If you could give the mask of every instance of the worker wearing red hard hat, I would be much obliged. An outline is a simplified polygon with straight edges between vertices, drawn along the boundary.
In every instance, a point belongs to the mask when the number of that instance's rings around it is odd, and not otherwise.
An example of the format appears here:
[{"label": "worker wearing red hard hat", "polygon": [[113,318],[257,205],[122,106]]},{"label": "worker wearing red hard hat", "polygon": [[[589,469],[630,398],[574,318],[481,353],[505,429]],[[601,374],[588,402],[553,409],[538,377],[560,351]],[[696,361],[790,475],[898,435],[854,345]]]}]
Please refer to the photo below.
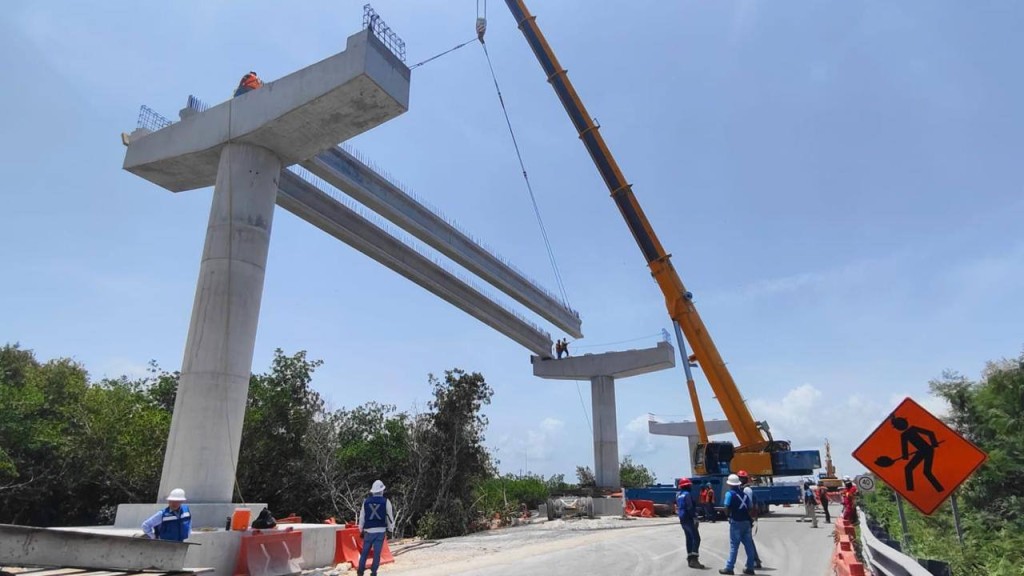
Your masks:
[{"label": "worker wearing red hard hat", "polygon": [[[754,499],[753,489],[750,485],[750,477],[747,471],[740,469],[737,473],[738,478],[740,479],[744,494],[748,495],[752,502]],[[756,569],[762,569],[762,564],[756,547],[756,543],[753,538],[754,531],[752,531],[751,539],[750,543],[753,550],[754,558],[754,565]],[[755,526],[758,519],[758,511],[756,507],[750,512]]]},{"label": "worker wearing red hard hat", "polygon": [[704,569],[706,567],[699,563],[699,547],[701,541],[695,515],[697,507],[692,492],[692,481],[688,478],[681,478],[678,482],[678,491],[676,499],[677,512],[685,537],[688,566],[692,568]]}]

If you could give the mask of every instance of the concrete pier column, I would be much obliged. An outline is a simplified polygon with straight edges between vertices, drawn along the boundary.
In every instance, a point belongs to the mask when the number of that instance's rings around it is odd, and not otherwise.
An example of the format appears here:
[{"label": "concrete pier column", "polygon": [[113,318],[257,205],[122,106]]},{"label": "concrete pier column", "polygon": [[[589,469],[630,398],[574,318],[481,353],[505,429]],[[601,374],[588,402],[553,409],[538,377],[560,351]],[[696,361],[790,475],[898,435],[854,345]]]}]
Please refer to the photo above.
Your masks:
[{"label": "concrete pier column", "polygon": [[249,382],[281,163],[277,155],[265,148],[250,144],[228,143],[221,151],[208,227],[160,485],[158,501],[174,488],[183,488],[191,502],[231,503]]},{"label": "concrete pier column", "polygon": [[534,375],[541,378],[560,380],[590,380],[592,396],[593,436],[595,464],[594,469],[597,486],[601,488],[620,488],[620,480],[615,393],[615,380],[671,368],[675,365],[674,348],[667,342],[662,342],[653,348],[576,356],[557,360],[548,358],[532,357]]},{"label": "concrete pier column", "polygon": [[614,487],[620,484],[619,470],[615,395],[614,378],[602,375],[593,377],[591,381],[595,470],[595,479],[598,486]]}]

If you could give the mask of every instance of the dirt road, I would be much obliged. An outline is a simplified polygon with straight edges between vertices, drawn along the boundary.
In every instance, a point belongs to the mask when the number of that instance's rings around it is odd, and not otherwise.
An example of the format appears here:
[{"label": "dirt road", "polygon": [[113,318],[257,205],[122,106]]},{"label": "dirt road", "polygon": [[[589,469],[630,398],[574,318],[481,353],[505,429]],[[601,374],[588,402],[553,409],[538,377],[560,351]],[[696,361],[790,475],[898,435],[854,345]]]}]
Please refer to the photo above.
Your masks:
[{"label": "dirt road", "polygon": [[[687,568],[683,532],[675,519],[635,519],[603,518],[598,520],[559,520],[500,530],[436,542],[425,542],[394,548],[396,564],[381,566],[380,575],[409,576],[446,576],[450,575],[513,576],[560,573],[575,576],[675,576],[682,574],[717,574],[728,554],[728,523],[701,524],[701,561],[710,569],[702,571]],[[832,542],[832,526],[820,520],[819,528],[813,530],[808,523],[796,523],[797,513],[774,513],[760,520],[755,540],[765,569],[759,573],[780,576],[824,576],[828,573]],[[737,573],[743,568],[744,552],[740,550]]]}]

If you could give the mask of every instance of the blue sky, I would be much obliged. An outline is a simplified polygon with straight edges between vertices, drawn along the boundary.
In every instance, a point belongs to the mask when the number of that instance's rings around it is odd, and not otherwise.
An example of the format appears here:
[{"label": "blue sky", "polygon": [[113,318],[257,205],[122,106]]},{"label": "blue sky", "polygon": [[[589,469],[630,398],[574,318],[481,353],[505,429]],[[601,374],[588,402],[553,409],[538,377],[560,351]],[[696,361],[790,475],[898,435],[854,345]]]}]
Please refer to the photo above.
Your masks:
[{"label": "blue sky", "polygon": [[[1019,73],[1021,4],[956,2],[534,1],[531,9],[590,110],[690,291],[753,413],[799,448],[818,448],[830,437],[841,473],[859,472],[848,454],[905,394],[941,410],[927,395],[927,382],[949,368],[977,377],[987,360],[1018,355],[1024,342],[1024,257],[1022,173],[1024,81]],[[5,177],[0,239],[6,248],[0,338],[34,349],[40,357],[73,356],[98,377],[140,372],[150,358],[171,371],[180,366],[212,189],[171,194],[122,170],[121,132],[133,129],[140,103],[173,118],[191,93],[212,104],[226,99],[246,70],[272,80],[339,51],[361,24],[361,2],[304,2],[299,10],[278,2],[15,2],[8,2],[0,22],[0,64],[5,72],[0,160]],[[527,352],[460,311],[280,209],[275,218],[254,366],[264,372],[276,347],[325,360],[313,384],[336,408],[381,400],[409,410],[430,400],[426,374],[456,367],[482,372],[495,389],[488,440],[506,470],[572,474],[576,464],[593,464],[591,436],[580,398],[589,410],[589,386],[533,379]],[[582,314],[586,339],[572,344],[579,353],[653,344],[669,324],[660,292],[564,112],[502,2],[490,1],[487,40],[571,302]],[[551,289],[555,283],[480,47],[473,44],[414,71],[410,112],[349,143]],[[681,369],[624,380],[617,387],[620,448],[667,480],[688,469],[685,441],[647,435],[648,413],[670,420],[691,417]],[[410,64],[474,37],[475,0],[422,1],[377,0],[373,6],[407,43]],[[722,414],[698,376],[706,416]]]}]

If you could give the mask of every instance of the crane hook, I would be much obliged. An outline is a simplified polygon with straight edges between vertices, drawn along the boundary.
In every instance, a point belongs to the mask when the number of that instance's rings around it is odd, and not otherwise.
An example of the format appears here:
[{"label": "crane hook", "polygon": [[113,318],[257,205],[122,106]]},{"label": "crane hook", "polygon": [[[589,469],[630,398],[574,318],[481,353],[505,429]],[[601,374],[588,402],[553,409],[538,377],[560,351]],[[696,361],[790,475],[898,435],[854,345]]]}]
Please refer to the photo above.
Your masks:
[{"label": "crane hook", "polygon": [[482,17],[478,17],[476,20],[476,29],[478,40],[482,43],[484,43],[484,37],[486,30],[486,18]]}]

